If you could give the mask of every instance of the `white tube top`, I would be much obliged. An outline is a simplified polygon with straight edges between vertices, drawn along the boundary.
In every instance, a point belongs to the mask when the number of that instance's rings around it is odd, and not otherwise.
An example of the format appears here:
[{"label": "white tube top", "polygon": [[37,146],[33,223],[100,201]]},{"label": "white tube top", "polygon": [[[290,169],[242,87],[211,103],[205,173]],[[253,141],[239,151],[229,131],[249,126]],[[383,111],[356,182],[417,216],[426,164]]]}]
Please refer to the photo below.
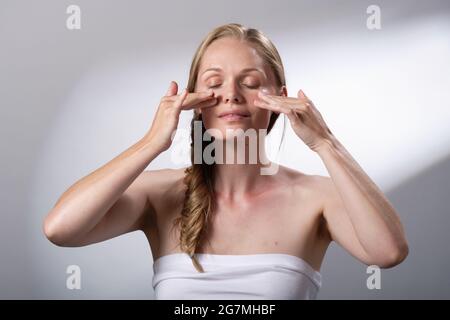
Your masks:
[{"label": "white tube top", "polygon": [[233,299],[237,300],[256,299],[288,300],[315,299],[321,286],[321,274],[310,266],[307,262],[300,258],[292,255],[275,253],[242,255],[195,254],[205,272],[201,273],[196,270],[188,254],[184,253],[175,253],[159,257],[154,261],[153,268],[154,273],[152,281],[156,299],[191,300],[202,300]]}]

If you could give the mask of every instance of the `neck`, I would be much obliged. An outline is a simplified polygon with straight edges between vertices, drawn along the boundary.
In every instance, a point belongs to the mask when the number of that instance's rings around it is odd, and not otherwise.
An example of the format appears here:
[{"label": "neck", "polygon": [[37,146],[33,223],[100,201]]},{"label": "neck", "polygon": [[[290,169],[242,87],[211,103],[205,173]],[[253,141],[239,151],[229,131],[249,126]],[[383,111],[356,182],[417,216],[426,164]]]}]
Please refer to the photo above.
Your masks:
[{"label": "neck", "polygon": [[254,144],[250,147],[248,142],[238,144],[237,139],[221,140],[215,140],[216,145],[215,148],[216,159],[215,168],[215,193],[222,197],[230,200],[242,198],[256,188],[266,177],[262,173],[264,169],[272,165],[266,154],[264,137],[260,139],[255,148]]}]

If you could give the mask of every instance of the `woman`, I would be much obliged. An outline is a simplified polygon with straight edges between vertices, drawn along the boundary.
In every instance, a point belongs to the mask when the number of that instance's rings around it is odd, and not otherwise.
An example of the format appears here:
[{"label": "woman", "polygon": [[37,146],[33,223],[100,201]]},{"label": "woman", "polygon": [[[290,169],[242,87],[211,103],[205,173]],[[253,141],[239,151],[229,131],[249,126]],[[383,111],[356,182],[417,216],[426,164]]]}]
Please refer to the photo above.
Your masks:
[{"label": "woman", "polygon": [[[192,62],[187,89],[178,94],[178,85],[173,81],[161,101],[151,127],[141,140],[109,162],[74,184],[62,195],[44,221],[44,232],[49,240],[58,246],[82,246],[106,240],[131,231],[142,230],[148,238],[154,259],[153,285],[157,299],[315,299],[321,284],[320,266],[332,239],[365,264],[387,268],[399,264],[408,255],[408,246],[401,223],[393,206],[331,132],[311,100],[300,90],[296,97],[288,97],[282,61],[274,45],[261,32],[234,23],[215,28],[199,46]],[[309,175],[271,162],[267,159],[264,148],[265,130],[269,133],[280,114],[286,115],[300,143],[304,143],[321,158],[331,177]],[[153,159],[169,148],[182,110],[193,110],[191,154],[192,165],[187,168],[143,171]],[[243,162],[222,161],[234,157],[243,148],[245,152]],[[241,133],[259,131],[255,142]],[[208,155],[213,157],[213,162],[205,159]]]}]

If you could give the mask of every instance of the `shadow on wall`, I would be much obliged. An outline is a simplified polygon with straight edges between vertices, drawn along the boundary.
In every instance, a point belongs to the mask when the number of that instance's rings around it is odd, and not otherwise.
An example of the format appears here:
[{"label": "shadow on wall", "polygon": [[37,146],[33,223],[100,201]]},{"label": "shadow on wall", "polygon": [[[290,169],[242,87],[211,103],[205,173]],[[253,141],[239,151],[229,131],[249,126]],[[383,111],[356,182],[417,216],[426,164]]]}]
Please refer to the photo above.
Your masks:
[{"label": "shadow on wall", "polygon": [[366,285],[367,278],[371,275],[366,273],[366,266],[350,256],[341,248],[334,244],[329,249],[322,269],[323,285],[318,299],[450,299],[450,277],[446,274],[450,267],[450,247],[447,242],[450,223],[449,205],[450,175],[450,153],[444,159],[389,191],[387,195],[401,216],[409,243],[410,253],[406,260],[397,267],[381,270],[381,289],[369,290]]}]

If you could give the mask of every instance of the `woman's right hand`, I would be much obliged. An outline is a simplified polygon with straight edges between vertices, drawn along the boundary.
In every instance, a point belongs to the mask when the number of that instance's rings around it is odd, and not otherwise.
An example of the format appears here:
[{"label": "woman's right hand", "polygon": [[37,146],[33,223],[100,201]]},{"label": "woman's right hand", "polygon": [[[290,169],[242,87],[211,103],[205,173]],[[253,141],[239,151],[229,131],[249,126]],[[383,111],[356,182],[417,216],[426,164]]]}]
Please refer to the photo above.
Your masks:
[{"label": "woman's right hand", "polygon": [[172,134],[177,129],[179,115],[182,110],[212,106],[217,103],[212,93],[189,93],[185,90],[177,97],[178,85],[172,82],[166,95],[162,99],[150,129],[144,137],[110,161],[76,182],[61,195],[56,203],[46,216],[43,225],[45,235],[53,243],[60,246],[82,246],[106,240],[131,231],[142,230],[152,224],[155,220],[156,212],[153,208],[152,201],[157,201],[161,184],[166,179],[164,174],[153,171],[144,171],[157,155],[170,147]]},{"label": "woman's right hand", "polygon": [[174,133],[177,128],[179,120],[179,116],[182,110],[190,110],[196,108],[212,107],[217,103],[217,99],[214,95],[213,91],[188,93],[186,88],[177,96],[178,86],[176,82],[172,81],[165,96],[162,98],[150,129],[146,136],[161,152],[168,150],[172,143],[172,133]]}]

